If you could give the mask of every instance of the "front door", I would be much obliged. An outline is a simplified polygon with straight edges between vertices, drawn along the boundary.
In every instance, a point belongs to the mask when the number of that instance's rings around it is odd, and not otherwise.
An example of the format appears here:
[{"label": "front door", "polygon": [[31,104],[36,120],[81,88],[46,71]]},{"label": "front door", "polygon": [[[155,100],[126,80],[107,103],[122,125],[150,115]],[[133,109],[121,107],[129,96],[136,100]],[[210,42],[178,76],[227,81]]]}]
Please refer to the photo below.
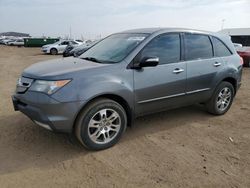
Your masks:
[{"label": "front door", "polygon": [[146,57],[158,57],[160,62],[158,66],[154,67],[146,67],[138,70],[134,70],[134,82],[135,102],[136,114],[141,115],[170,108],[177,106],[181,104],[183,100],[185,95],[186,81],[186,63],[181,61],[181,46],[180,35],[177,33],[172,33],[168,34],[165,34],[158,36],[150,41],[142,51],[138,55],[135,60],[138,61]]}]

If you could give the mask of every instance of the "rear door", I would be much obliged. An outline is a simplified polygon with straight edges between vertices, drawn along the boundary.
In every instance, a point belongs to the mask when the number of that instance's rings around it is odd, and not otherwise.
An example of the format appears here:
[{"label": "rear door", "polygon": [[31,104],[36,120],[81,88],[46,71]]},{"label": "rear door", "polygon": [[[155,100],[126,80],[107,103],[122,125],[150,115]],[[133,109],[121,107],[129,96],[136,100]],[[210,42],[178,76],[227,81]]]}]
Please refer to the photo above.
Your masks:
[{"label": "rear door", "polygon": [[201,34],[184,33],[185,55],[185,59],[187,63],[187,88],[186,93],[190,96],[188,100],[191,102],[197,102],[206,100],[210,97],[217,74],[218,74],[223,70],[224,64],[223,60],[219,57],[214,56],[213,45],[210,36]]},{"label": "rear door", "polygon": [[173,33],[169,34],[163,34],[151,40],[137,56],[136,59],[137,62],[146,57],[158,57],[160,61],[158,66],[154,67],[146,67],[139,70],[134,70],[134,87],[136,107],[136,112],[140,115],[163,110],[167,108],[171,108],[180,105],[185,96],[186,74],[186,63],[181,60],[181,42],[179,33]]}]

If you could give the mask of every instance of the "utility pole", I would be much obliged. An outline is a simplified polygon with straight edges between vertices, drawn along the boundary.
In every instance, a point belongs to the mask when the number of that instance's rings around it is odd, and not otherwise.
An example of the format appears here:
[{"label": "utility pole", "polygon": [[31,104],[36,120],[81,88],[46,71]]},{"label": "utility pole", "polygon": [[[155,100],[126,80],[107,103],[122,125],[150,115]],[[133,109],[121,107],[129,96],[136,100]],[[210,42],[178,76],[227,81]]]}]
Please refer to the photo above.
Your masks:
[{"label": "utility pole", "polygon": [[222,30],[224,29],[224,25],[226,20],[224,19],[222,19],[221,31]]}]

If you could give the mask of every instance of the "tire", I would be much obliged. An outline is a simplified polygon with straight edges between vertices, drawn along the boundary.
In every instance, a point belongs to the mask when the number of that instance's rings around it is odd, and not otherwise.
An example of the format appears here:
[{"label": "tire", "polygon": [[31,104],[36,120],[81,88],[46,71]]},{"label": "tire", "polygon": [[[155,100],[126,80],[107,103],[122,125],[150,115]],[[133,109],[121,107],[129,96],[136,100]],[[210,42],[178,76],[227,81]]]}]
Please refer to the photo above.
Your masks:
[{"label": "tire", "polygon": [[58,54],[58,50],[56,48],[52,48],[50,51],[50,54],[53,55],[57,55]]},{"label": "tire", "polygon": [[127,117],[126,113],[124,109],[121,105],[114,101],[109,99],[102,98],[92,102],[83,109],[79,114],[76,121],[75,128],[75,134],[80,143],[88,149],[93,150],[101,150],[109,148],[116,144],[120,139],[122,135],[125,131],[127,126]]},{"label": "tire", "polygon": [[224,81],[220,83],[215,90],[215,91],[211,99],[206,103],[207,111],[212,114],[217,115],[222,115],[226,113],[230,108],[232,104],[235,94],[235,90],[232,84],[228,82]]}]

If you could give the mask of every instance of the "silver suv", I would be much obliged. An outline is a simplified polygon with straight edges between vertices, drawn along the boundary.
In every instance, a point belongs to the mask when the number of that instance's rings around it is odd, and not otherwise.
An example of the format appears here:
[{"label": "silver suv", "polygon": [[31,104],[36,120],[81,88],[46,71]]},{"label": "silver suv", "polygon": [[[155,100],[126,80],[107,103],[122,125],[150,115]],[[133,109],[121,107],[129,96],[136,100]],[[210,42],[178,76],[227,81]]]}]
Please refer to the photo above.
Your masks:
[{"label": "silver suv", "polygon": [[32,65],[24,71],[18,81],[16,91],[12,98],[15,110],[19,110],[28,116],[37,124],[47,129],[59,132],[74,133],[80,142],[89,149],[98,150],[113,146],[121,137],[127,126],[130,126],[136,117],[165,110],[198,103],[204,104],[209,112],[216,115],[222,115],[228,111],[236,93],[241,84],[242,61],[236,52],[230,38],[214,33],[184,29],[158,29],[153,28],[127,31],[111,35],[101,41],[77,58],[72,57],[47,61]]}]

